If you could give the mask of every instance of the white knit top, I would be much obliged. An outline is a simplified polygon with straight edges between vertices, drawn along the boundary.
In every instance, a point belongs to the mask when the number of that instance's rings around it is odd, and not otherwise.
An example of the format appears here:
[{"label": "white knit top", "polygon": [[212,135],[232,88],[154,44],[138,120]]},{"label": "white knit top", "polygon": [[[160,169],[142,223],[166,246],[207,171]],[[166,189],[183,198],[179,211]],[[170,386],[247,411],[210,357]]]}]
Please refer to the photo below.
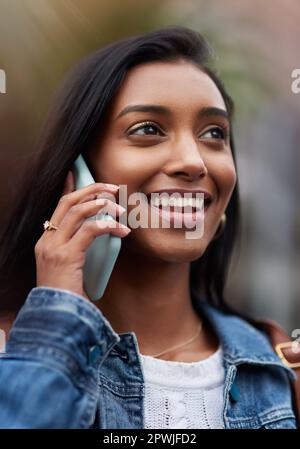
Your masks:
[{"label": "white knit top", "polygon": [[145,382],[145,395],[144,406],[145,428],[164,429],[174,428],[181,429],[186,428],[199,429],[210,428],[214,429],[224,428],[222,416],[224,375],[223,358],[223,351],[220,345],[218,350],[208,358],[195,362],[186,362],[168,361],[141,354],[140,353]]}]

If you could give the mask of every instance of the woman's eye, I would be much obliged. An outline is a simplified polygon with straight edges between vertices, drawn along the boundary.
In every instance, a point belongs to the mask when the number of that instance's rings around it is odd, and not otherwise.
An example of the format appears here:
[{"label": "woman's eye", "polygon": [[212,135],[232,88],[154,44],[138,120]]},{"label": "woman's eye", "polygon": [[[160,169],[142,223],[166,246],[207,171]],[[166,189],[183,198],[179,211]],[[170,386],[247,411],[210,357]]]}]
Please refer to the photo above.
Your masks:
[{"label": "woman's eye", "polygon": [[[158,127],[151,123],[144,123],[146,124],[141,124],[131,130],[129,130],[128,135],[139,135],[143,136],[144,135],[148,135],[152,136],[153,135],[157,135],[156,132],[159,131],[161,136],[162,134]],[[148,130],[148,132],[144,133],[143,130]]]},{"label": "woman's eye", "polygon": [[227,136],[227,131],[219,127],[215,127],[206,131],[201,137],[207,138],[218,139],[226,140]]}]

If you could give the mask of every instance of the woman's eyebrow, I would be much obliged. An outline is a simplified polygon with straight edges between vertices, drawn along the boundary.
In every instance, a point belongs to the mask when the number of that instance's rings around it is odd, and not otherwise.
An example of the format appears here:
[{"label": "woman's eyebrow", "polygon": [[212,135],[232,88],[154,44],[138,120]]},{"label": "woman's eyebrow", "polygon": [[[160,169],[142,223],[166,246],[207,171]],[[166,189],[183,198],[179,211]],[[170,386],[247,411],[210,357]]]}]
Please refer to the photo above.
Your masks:
[{"label": "woman's eyebrow", "polygon": [[[117,115],[116,119],[120,118],[126,114],[133,112],[149,112],[162,114],[166,116],[173,115],[170,109],[164,106],[156,104],[138,104],[136,105],[130,105],[126,107]],[[211,116],[221,116],[229,122],[229,116],[226,110],[220,108],[214,107],[202,107],[198,112],[197,117],[200,118]]]}]

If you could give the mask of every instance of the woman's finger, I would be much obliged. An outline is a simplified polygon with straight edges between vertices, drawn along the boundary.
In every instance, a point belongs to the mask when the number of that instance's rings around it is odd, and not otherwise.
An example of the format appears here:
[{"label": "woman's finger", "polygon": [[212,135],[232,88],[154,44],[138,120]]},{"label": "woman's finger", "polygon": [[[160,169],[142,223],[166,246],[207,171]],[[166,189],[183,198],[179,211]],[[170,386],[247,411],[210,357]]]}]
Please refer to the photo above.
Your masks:
[{"label": "woman's finger", "polygon": [[87,218],[94,216],[99,220],[98,214],[103,213],[109,213],[113,217],[119,216],[125,212],[125,208],[114,202],[104,198],[98,198],[98,199],[81,203],[75,205],[70,208],[61,222],[59,228],[56,232],[53,242],[55,241],[58,245],[59,244],[67,243],[70,239],[77,231]]},{"label": "woman's finger", "polygon": [[94,183],[80,189],[71,191],[74,187],[74,178],[73,181],[69,178],[65,183],[65,189],[66,193],[61,197],[55,210],[50,219],[50,220],[54,225],[59,226],[64,217],[68,211],[71,207],[82,202],[91,200],[96,199],[99,195],[105,191],[109,193],[112,199],[114,199],[114,196],[118,190],[118,186],[115,186],[110,184],[98,183]]},{"label": "woman's finger", "polygon": [[83,252],[87,251],[88,247],[92,244],[96,237],[109,233],[122,238],[127,236],[131,231],[131,229],[124,225],[114,220],[86,220],[83,224],[70,240],[69,244],[74,248],[76,248],[76,251]]}]

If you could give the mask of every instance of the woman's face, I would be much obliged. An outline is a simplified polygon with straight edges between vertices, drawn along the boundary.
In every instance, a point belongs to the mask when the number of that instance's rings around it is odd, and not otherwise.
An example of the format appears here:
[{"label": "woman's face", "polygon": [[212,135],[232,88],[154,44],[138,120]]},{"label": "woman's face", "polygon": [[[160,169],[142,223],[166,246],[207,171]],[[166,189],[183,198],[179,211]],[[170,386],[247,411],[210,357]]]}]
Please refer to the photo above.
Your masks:
[{"label": "woman's face", "polygon": [[[204,222],[204,232],[201,238],[186,239],[186,231],[192,231],[191,228],[142,227],[135,229],[121,243],[132,253],[138,253],[145,256],[171,262],[189,262],[201,257],[217,230],[221,216],[229,201],[236,182],[236,173],[231,151],[229,139],[230,130],[224,101],[218,89],[210,77],[193,64],[183,61],[174,62],[152,62],[135,67],[130,71],[112,103],[98,144],[88,156],[97,181],[127,185],[127,195],[136,192],[148,193],[172,189],[195,191],[204,190],[212,195],[213,200],[205,213]],[[124,108],[135,105],[149,105],[162,106],[166,110],[133,111],[121,114]],[[139,207],[150,215],[150,205],[146,202]],[[127,206],[128,215],[135,206]],[[140,126],[144,121],[151,122]]]}]

